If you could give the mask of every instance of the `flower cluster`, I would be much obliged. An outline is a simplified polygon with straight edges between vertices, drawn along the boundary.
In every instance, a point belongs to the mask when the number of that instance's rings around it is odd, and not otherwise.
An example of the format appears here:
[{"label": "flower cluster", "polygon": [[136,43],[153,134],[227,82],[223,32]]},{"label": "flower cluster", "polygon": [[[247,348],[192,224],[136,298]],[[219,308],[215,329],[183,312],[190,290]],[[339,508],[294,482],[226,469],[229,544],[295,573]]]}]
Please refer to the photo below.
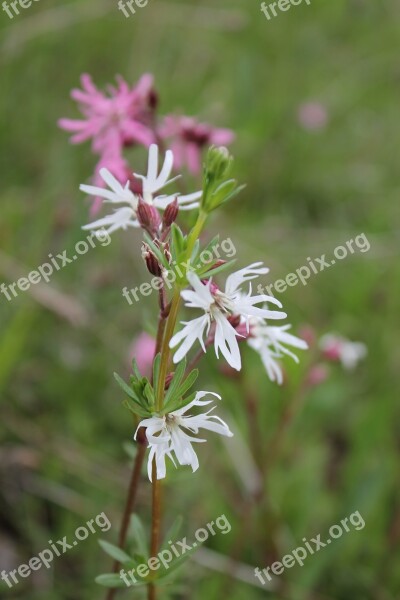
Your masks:
[{"label": "flower cluster", "polygon": [[[200,172],[202,151],[210,145],[227,145],[233,141],[234,135],[231,130],[214,128],[191,117],[169,115],[159,120],[157,116],[158,96],[154,88],[154,80],[152,75],[148,74],[143,75],[135,86],[130,87],[122,77],[117,77],[116,85],[108,86],[106,94],[97,88],[88,74],[82,74],[81,79],[82,89],[73,89],[70,96],[77,102],[84,119],[60,119],[58,123],[61,128],[72,133],[71,142],[77,144],[92,139],[92,150],[99,158],[95,171],[92,190],[104,188],[112,182],[111,187],[120,193],[122,188],[126,192],[131,187],[139,186],[135,191],[141,191],[139,182],[131,180],[131,170],[124,155],[125,148],[141,145],[147,148],[154,143],[162,144],[165,139],[174,151],[174,167],[179,169],[184,165],[195,175]],[[103,195],[98,192],[93,195],[92,214],[96,214],[100,208]],[[107,173],[113,175],[113,181]],[[117,187],[115,181],[123,187]]]},{"label": "flower cluster", "polygon": [[[222,355],[232,368],[239,371],[243,366],[238,342],[244,341],[259,354],[271,380],[282,383],[283,375],[279,361],[285,354],[299,360],[286,346],[307,349],[306,342],[288,332],[289,325],[273,326],[269,322],[287,318],[281,304],[276,298],[264,294],[252,295],[252,281],[270,270],[257,262],[228,275],[223,289],[216,283],[215,276],[232,265],[221,260],[205,265],[197,260],[200,252],[200,243],[195,226],[189,235],[185,236],[176,223],[179,211],[192,209],[199,210],[198,223],[202,224],[209,213],[236,195],[239,189],[234,179],[228,179],[232,161],[226,149],[210,149],[205,166],[203,190],[186,195],[160,193],[177,178],[171,175],[175,159],[172,151],[167,149],[160,167],[160,150],[156,144],[151,144],[149,150],[147,175],[130,174],[124,185],[106,168],[100,169],[100,175],[107,187],[81,185],[80,189],[90,195],[101,198],[103,203],[114,207],[113,212],[83,227],[95,231],[105,227],[109,234],[132,227],[145,229],[145,241],[142,253],[149,271],[167,280],[172,264],[182,264],[181,276],[175,291],[189,309],[196,309],[202,313],[191,320],[182,322],[183,327],[167,339],[169,348],[174,351],[173,363],[177,364],[181,378],[187,356],[197,341],[204,352],[212,345],[218,358]],[[194,472],[198,466],[198,460],[192,444],[203,440],[193,436],[201,427],[223,435],[231,435],[229,428],[219,417],[209,414],[186,416],[190,408],[201,408],[210,402],[200,400],[207,392],[200,392],[192,399],[185,401],[180,391],[174,401],[167,401],[171,388],[176,393],[178,384],[165,381],[165,412],[162,405],[156,406],[157,391],[138,372],[130,399],[136,403],[133,408],[141,418],[138,429],[144,426],[150,449],[147,471],[151,480],[153,460],[156,466],[157,478],[166,477],[166,457],[181,465],[191,465]],[[133,180],[139,183],[133,192],[131,184]]]}]

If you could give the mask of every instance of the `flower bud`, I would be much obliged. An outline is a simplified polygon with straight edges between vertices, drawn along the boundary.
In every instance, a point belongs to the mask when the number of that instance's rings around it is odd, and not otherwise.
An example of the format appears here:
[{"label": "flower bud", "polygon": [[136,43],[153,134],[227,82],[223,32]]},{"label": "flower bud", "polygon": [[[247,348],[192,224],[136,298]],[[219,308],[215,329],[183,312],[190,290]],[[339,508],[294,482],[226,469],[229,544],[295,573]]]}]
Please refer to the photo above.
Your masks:
[{"label": "flower bud", "polygon": [[154,206],[147,203],[140,197],[138,204],[137,211],[137,217],[140,224],[142,228],[150,232],[154,232],[158,230],[161,222],[160,216],[158,210]]},{"label": "flower bud", "polygon": [[163,229],[167,229],[175,222],[179,212],[179,205],[177,199],[174,200],[174,201],[167,206],[164,212],[162,224],[163,224]]},{"label": "flower bud", "polygon": [[161,277],[161,273],[162,273],[160,264],[159,264],[158,260],[151,250],[147,244],[143,243],[142,246],[142,256],[146,264],[148,270],[153,276]]},{"label": "flower bud", "polygon": [[232,179],[227,179],[232,169],[233,162],[233,158],[225,147],[218,148],[213,146],[209,150],[206,157],[203,174],[203,194],[201,202],[201,210],[208,214],[237,195],[243,188],[243,186],[238,186],[236,180]]}]

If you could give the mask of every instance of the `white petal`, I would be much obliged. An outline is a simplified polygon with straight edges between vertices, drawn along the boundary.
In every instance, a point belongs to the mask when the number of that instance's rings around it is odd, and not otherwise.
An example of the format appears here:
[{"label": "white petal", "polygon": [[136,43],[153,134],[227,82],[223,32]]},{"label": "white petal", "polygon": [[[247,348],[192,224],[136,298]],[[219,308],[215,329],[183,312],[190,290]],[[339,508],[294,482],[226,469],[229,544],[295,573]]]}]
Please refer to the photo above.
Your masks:
[{"label": "white petal", "polygon": [[102,188],[85,184],[81,184],[79,188],[82,192],[98,197],[106,199],[112,202],[117,202],[115,193],[109,190]]},{"label": "white petal", "polygon": [[262,267],[263,262],[258,262],[250,265],[244,268],[229,275],[226,281],[226,286],[225,290],[227,295],[233,294],[238,291],[241,285],[245,282],[256,278],[260,275],[266,274],[270,271],[267,267]]},{"label": "white petal", "polygon": [[201,391],[196,393],[195,399],[182,408],[177,410],[172,413],[174,415],[181,416],[183,415],[194,406],[204,406],[209,404],[214,401],[212,400],[203,401],[200,399],[207,395],[211,395],[220,400],[221,400],[221,396],[213,392]]},{"label": "white petal", "polygon": [[210,319],[208,315],[204,315],[186,323],[183,329],[174,335],[170,342],[170,348],[175,348],[180,342],[184,342],[182,344],[175,354],[173,360],[175,364],[179,362],[184,358],[197,339],[201,345],[204,352],[206,352],[206,350],[203,339],[205,331],[210,325]]},{"label": "white petal", "polygon": [[[159,175],[158,176],[156,181],[157,189],[160,189],[165,186],[171,173],[173,166],[174,159],[173,154],[171,150],[167,150],[165,157],[164,163]],[[152,190],[155,191],[157,190]]]},{"label": "white petal", "polygon": [[[210,306],[214,303],[214,299],[210,291],[210,286],[211,282],[204,286],[199,278],[195,272],[189,271],[187,274],[187,278],[197,295],[200,304],[196,305],[203,307],[208,310]],[[182,297],[184,297],[184,292],[182,292]]]},{"label": "white petal", "polygon": [[101,168],[99,172],[100,175],[107,185],[117,194],[123,194],[125,190],[126,191],[119,181],[112,175],[112,173],[105,168]]},{"label": "white petal", "polygon": [[155,181],[157,177],[158,167],[158,146],[155,144],[151,144],[150,149],[149,147],[148,164],[147,179],[150,181]]},{"label": "white petal", "polygon": [[219,357],[219,349],[229,364],[235,369],[239,371],[241,368],[241,359],[240,352],[237,340],[237,333],[224,315],[218,311],[214,311],[214,316],[216,323],[216,328],[214,344],[217,357]]},{"label": "white petal", "polygon": [[195,433],[198,433],[199,429],[205,429],[228,437],[232,437],[233,433],[229,429],[228,425],[219,417],[215,415],[208,416],[208,412],[206,415],[201,415],[190,417],[184,418],[183,426],[191,430]]},{"label": "white petal", "polygon": [[125,229],[130,226],[138,227],[138,223],[135,218],[135,214],[132,209],[127,207],[123,207],[118,209],[112,214],[105,217],[99,219],[93,222],[82,227],[82,229],[86,230],[99,229],[97,228],[109,227],[108,233],[112,233],[114,231],[118,229]]}]

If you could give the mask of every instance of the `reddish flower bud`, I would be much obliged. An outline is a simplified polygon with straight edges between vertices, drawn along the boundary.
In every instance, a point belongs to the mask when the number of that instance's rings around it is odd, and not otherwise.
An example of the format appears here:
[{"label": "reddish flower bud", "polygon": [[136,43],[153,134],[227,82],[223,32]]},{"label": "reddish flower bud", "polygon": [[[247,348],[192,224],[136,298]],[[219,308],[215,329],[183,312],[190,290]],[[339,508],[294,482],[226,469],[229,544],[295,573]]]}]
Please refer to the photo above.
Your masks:
[{"label": "reddish flower bud", "polygon": [[160,264],[159,264],[158,260],[151,250],[147,244],[143,243],[142,246],[142,256],[146,264],[148,270],[153,276],[161,277],[161,273],[162,273]]},{"label": "reddish flower bud", "polygon": [[138,204],[137,211],[137,217],[140,224],[142,228],[151,232],[157,231],[160,225],[161,221],[159,213],[157,209],[153,206],[147,203],[140,197]]},{"label": "reddish flower bud", "polygon": [[174,201],[167,206],[164,212],[163,219],[163,228],[166,229],[170,227],[176,220],[179,212],[179,205],[177,199],[174,200]]}]

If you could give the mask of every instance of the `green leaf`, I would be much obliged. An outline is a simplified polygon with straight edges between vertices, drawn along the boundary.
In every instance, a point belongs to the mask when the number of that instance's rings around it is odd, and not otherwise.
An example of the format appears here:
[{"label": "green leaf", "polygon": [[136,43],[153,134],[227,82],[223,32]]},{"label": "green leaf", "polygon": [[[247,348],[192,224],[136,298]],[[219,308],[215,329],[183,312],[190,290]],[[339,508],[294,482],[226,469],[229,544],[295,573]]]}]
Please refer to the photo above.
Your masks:
[{"label": "green leaf", "polygon": [[142,523],[140,519],[137,514],[132,514],[130,519],[130,523],[128,533],[129,539],[133,539],[136,543],[139,554],[145,557],[149,557],[149,551],[146,539],[146,535],[145,530]]},{"label": "green leaf", "polygon": [[134,358],[132,361],[133,374],[137,380],[141,380],[142,378],[142,376],[139,370],[136,359]]},{"label": "green leaf", "polygon": [[171,253],[173,258],[178,261],[181,255],[185,251],[186,243],[186,239],[178,225],[174,222],[171,227]]},{"label": "green leaf", "polygon": [[183,517],[180,515],[178,515],[172,525],[167,532],[165,536],[165,541],[162,547],[164,549],[168,547],[169,549],[169,545],[168,542],[176,540],[178,536],[182,526],[183,522]]},{"label": "green leaf", "polygon": [[127,587],[123,580],[121,579],[119,574],[111,573],[106,574],[102,574],[95,578],[96,583],[103,586],[107,588],[122,588]]},{"label": "green leaf", "polygon": [[199,370],[198,369],[194,369],[188,376],[179,388],[176,395],[179,397],[183,397],[186,393],[194,384],[197,379],[199,374]]},{"label": "green leaf", "polygon": [[181,567],[197,550],[201,544],[197,543],[197,547],[193,547],[182,555],[172,561],[169,565],[167,570],[162,570],[160,575],[151,581],[158,582],[164,581],[165,582],[171,578],[175,575],[175,571]]},{"label": "green leaf", "polygon": [[178,397],[174,400],[169,403],[167,407],[165,405],[161,414],[165,414],[169,412],[173,412],[178,409],[182,408],[191,402],[195,397],[197,392],[194,392],[189,396],[183,399],[180,397]]},{"label": "green leaf", "polygon": [[200,245],[200,241],[197,239],[194,245],[191,257],[190,258],[190,264],[194,264],[197,256],[199,255]]},{"label": "green leaf", "polygon": [[143,392],[145,396],[148,401],[148,404],[150,408],[154,407],[155,403],[155,395],[152,387],[150,383],[148,382],[147,382],[144,388]]},{"label": "green leaf", "polygon": [[208,278],[228,269],[235,263],[237,259],[232,259],[232,260],[226,263],[214,268],[212,268],[208,271],[203,271],[205,272],[201,273],[202,278]]},{"label": "green leaf", "polygon": [[164,399],[164,405],[166,405],[174,396],[180,385],[186,369],[186,359],[183,359],[179,364],[175,372]]},{"label": "green leaf", "polygon": [[[220,235],[216,235],[205,247],[198,252],[198,256],[200,257],[201,253],[205,252],[209,252],[213,255],[213,250],[216,245],[218,244]],[[195,269],[198,270],[196,269],[206,266],[202,263],[201,262],[198,266],[195,262],[195,260],[193,260],[193,264]]]},{"label": "green leaf", "polygon": [[129,410],[130,412],[143,418],[147,418],[151,416],[152,413],[148,410],[142,408],[139,404],[135,403],[135,405],[130,404],[131,401],[127,399],[126,398],[123,402],[123,406]]},{"label": "green leaf", "polygon": [[132,559],[128,554],[121,549],[114,545],[104,540],[99,540],[98,542],[102,549],[110,556],[114,559],[121,563],[125,563],[131,561]]},{"label": "green leaf", "polygon": [[137,402],[137,398],[133,391],[119,375],[115,372],[114,373],[114,377],[119,385],[123,390],[129,397]]}]

